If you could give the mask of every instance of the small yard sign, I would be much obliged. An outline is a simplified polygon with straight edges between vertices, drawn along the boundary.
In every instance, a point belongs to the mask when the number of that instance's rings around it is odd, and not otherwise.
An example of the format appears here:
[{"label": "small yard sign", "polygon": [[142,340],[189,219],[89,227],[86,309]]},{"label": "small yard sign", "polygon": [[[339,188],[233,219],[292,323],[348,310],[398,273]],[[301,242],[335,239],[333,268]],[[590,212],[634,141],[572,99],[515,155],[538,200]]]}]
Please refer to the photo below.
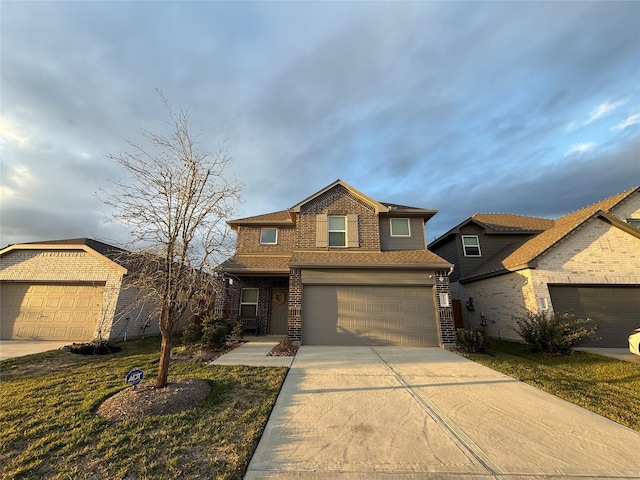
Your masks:
[{"label": "small yard sign", "polygon": [[132,369],[127,375],[125,381],[128,385],[129,384],[133,385],[134,390],[135,389],[137,385],[141,382],[144,377],[143,371],[139,369]]}]

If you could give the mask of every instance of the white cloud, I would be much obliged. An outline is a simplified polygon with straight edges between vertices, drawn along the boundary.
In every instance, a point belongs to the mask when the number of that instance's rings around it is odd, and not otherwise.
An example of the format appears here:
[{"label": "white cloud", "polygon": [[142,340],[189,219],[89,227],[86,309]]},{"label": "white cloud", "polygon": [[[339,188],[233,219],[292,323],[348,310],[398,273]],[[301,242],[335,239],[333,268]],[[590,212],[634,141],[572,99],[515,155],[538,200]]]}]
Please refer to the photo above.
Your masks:
[{"label": "white cloud", "polygon": [[581,154],[586,152],[592,149],[596,146],[596,142],[582,142],[584,143],[573,144],[569,149],[564,155],[564,157],[573,156],[571,155]]},{"label": "white cloud", "polygon": [[0,148],[4,147],[6,143],[12,143],[16,144],[21,148],[26,148],[30,146],[31,142],[31,136],[26,135],[20,131],[20,129],[5,119],[0,121]]},{"label": "white cloud", "polygon": [[600,118],[605,116],[626,103],[626,100],[622,100],[624,101],[610,102],[606,101],[591,111],[590,115],[585,124],[587,125]]},{"label": "white cloud", "polygon": [[610,129],[614,131],[617,130],[621,130],[633,125],[640,123],[640,110],[633,112],[624,120]]}]

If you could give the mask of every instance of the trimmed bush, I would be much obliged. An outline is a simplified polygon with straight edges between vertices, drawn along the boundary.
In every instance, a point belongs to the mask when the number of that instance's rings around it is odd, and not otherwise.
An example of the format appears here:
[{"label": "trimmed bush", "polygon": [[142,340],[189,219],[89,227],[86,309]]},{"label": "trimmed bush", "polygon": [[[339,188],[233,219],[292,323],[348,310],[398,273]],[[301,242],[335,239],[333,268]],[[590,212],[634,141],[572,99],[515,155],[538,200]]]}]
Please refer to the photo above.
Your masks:
[{"label": "trimmed bush", "polygon": [[182,337],[183,343],[188,344],[192,344],[200,342],[202,338],[203,334],[203,327],[201,324],[191,323],[183,330]]},{"label": "trimmed bush", "polygon": [[480,353],[486,351],[488,344],[488,340],[482,328],[475,328],[471,330],[461,328],[456,330],[456,343],[459,348],[468,353]]},{"label": "trimmed bush", "polygon": [[203,331],[202,342],[203,346],[210,348],[218,348],[224,346],[226,343],[227,328],[223,325],[219,325],[205,327]]},{"label": "trimmed bush", "polygon": [[233,327],[229,319],[219,315],[215,315],[207,317],[203,321],[203,329],[206,331],[208,328],[221,326],[225,328],[227,335],[231,333]]},{"label": "trimmed bush", "polygon": [[518,326],[516,330],[525,342],[532,346],[533,351],[554,354],[570,354],[573,347],[577,346],[585,340],[594,336],[596,331],[596,327],[590,318],[582,318],[566,313],[551,315],[546,312],[537,313],[529,312],[524,316],[514,318]]}]

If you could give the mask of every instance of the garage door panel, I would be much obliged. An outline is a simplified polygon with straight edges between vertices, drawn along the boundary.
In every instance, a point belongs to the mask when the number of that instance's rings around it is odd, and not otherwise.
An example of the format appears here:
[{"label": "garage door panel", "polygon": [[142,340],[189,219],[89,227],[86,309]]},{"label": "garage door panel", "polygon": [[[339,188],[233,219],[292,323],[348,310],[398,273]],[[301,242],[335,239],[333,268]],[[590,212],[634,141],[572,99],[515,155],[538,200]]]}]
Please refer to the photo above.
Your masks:
[{"label": "garage door panel", "polygon": [[2,327],[0,331],[1,338],[36,338],[56,340],[81,341],[92,340],[100,309],[104,286],[57,284],[33,284],[13,282],[0,282],[0,319]]},{"label": "garage door panel", "polygon": [[550,285],[549,289],[554,312],[567,312],[580,317],[588,317],[593,319],[597,326],[596,338],[584,342],[584,346],[619,348],[626,348],[628,344],[628,335],[634,329],[640,327],[640,286],[586,286]]},{"label": "garage door panel", "polygon": [[435,311],[433,304],[433,295],[431,287],[339,286],[311,286],[303,287],[303,309],[302,344],[365,345],[414,345],[433,346],[438,345]]}]

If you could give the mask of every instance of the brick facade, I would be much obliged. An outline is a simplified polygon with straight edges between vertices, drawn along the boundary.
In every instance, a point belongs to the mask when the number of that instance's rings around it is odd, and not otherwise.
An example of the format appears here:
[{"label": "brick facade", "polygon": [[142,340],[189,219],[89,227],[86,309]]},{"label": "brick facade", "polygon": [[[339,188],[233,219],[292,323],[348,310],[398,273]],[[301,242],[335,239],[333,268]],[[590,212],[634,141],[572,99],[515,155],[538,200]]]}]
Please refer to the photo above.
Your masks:
[{"label": "brick facade", "polygon": [[[442,344],[446,346],[454,346],[456,341],[453,311],[451,304],[451,297],[449,283],[448,271],[441,271],[435,271],[436,283],[435,287],[436,295],[436,299],[438,310],[438,316],[440,327],[440,335]],[[449,298],[449,305],[442,305],[439,293],[440,294],[446,294]]]},{"label": "brick facade", "polygon": [[341,186],[337,186],[315,198],[302,207],[297,219],[297,226],[296,249],[316,249],[316,223],[317,215],[323,213],[331,215],[337,215],[358,214],[358,249],[380,251],[380,235],[377,215],[374,208],[369,204],[351,194],[348,190]]},{"label": "brick facade", "polygon": [[[238,221],[236,254],[240,260],[232,265],[241,264],[241,256],[251,257],[254,262],[245,275],[241,275],[235,270],[229,269],[234,275],[233,285],[229,288],[226,297],[229,316],[232,321],[237,320],[239,313],[241,288],[259,288],[258,317],[262,332],[268,332],[268,324],[271,289],[275,287],[288,287],[288,337],[295,342],[301,342],[303,294],[302,270],[298,268],[290,269],[288,277],[279,277],[275,269],[273,277],[261,276],[261,272],[256,265],[263,269],[269,268],[265,259],[272,255],[292,254],[296,251],[344,251],[381,252],[381,228],[386,228],[385,236],[390,236],[388,217],[381,223],[375,202],[367,200],[341,183],[337,184],[304,202],[294,209],[296,226],[292,227],[278,226],[278,245],[260,245],[260,225],[256,224],[256,217],[251,217],[249,222]],[[320,215],[357,215],[357,247],[353,245],[353,223],[347,222],[347,247],[318,247],[323,244],[317,232],[318,217]],[[385,250],[425,250],[424,219],[416,217],[412,219],[416,231],[412,239],[391,239],[387,241]],[[437,314],[442,343],[448,345],[455,341],[455,334],[452,307],[437,304]],[[442,278],[436,289],[438,293],[449,293],[448,271],[438,271],[438,276]],[[382,280],[389,285],[394,285],[393,275]],[[265,227],[273,218],[273,214],[266,214]],[[363,267],[372,268],[366,261],[362,259]],[[407,267],[401,264],[397,271],[402,271]],[[425,269],[425,276],[435,273]],[[255,257],[262,257],[260,262],[255,261]],[[216,311],[224,310],[220,304]],[[441,301],[436,294],[436,302]]]}]

